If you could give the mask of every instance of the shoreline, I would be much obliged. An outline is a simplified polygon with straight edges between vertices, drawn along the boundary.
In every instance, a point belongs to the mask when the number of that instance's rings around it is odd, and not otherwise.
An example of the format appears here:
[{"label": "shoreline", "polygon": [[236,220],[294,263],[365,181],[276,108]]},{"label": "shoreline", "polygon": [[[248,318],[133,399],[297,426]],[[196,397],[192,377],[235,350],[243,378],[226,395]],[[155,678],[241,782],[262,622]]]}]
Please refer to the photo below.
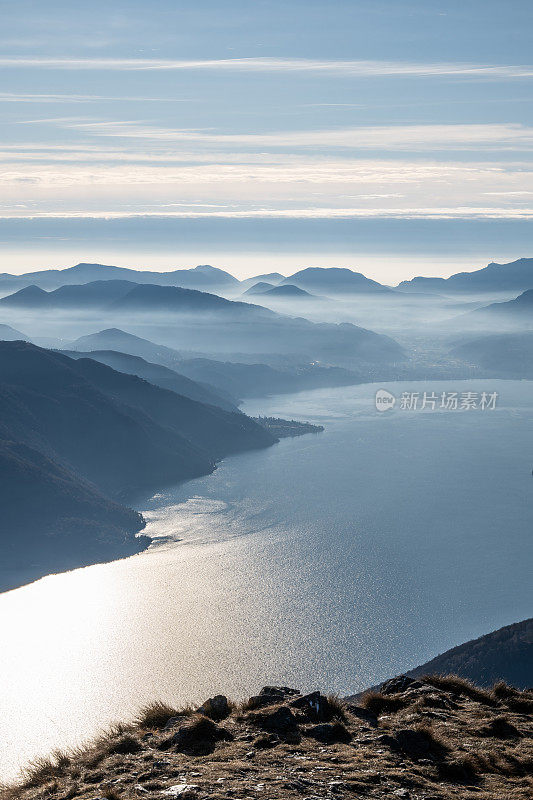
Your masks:
[{"label": "shoreline", "polygon": [[[77,560],[61,565],[60,559],[52,565],[32,568],[0,570],[0,595],[28,586],[44,578],[98,565],[111,563],[129,558],[147,551],[155,542],[154,538],[145,533],[147,522],[138,506],[138,502],[132,502],[134,498],[149,492],[149,497],[153,496],[152,490],[147,489],[129,490],[121,492],[117,502],[138,513],[142,520],[141,526],[128,532],[128,539],[116,554],[103,555],[95,560]],[[293,420],[262,418],[252,418],[273,435],[276,439],[270,445],[256,449],[264,449],[278,443],[280,439],[324,431],[323,427]],[[155,493],[186,484],[191,481],[214,474],[219,462],[215,462],[211,470],[200,475],[193,475],[178,482],[155,486]],[[232,456],[250,452],[247,448],[224,456],[220,461]]]}]

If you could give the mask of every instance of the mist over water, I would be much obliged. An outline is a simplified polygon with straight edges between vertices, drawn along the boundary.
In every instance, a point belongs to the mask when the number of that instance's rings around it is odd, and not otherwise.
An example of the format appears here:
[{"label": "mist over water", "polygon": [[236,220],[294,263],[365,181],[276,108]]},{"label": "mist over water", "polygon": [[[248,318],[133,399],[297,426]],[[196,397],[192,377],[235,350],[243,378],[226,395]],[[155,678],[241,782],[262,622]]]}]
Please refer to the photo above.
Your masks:
[{"label": "mist over water", "polygon": [[530,573],[533,524],[531,442],[533,431],[533,390],[530,381],[482,381],[385,384],[398,398],[402,391],[497,391],[499,396],[496,411],[404,411],[376,412],[374,403],[375,385],[320,390],[247,402],[245,412],[306,419],[325,425],[324,433],[286,440],[270,448],[224,459],[214,474],[137,499],[155,542],[148,551],[128,559],[55,576],[0,596],[0,680],[9,690],[2,700],[0,772],[7,778],[34,755],[80,742],[111,721],[133,715],[141,704],[159,697],[175,703],[199,700],[220,690],[238,698],[276,681],[303,689],[324,688],[346,694],[422,662],[456,644],[531,615]]}]

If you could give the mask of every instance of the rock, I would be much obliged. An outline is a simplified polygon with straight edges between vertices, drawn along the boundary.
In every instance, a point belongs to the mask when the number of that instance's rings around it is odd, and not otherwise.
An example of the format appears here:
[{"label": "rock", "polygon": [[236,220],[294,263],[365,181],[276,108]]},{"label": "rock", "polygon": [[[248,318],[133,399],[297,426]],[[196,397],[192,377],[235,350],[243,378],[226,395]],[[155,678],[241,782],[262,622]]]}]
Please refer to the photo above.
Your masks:
[{"label": "rock", "polygon": [[248,702],[249,707],[253,709],[275,704],[282,703],[288,698],[300,695],[300,691],[288,687],[270,686],[266,686],[261,689],[258,695],[251,697]]},{"label": "rock", "polygon": [[194,784],[181,783],[169,787],[161,792],[161,794],[172,797],[179,797],[183,800],[191,800],[197,797],[197,792],[198,786]]},{"label": "rock", "polygon": [[222,720],[228,716],[231,710],[226,696],[222,695],[217,695],[205,701],[202,706],[198,709],[198,713],[202,714],[216,721]]},{"label": "rock", "polygon": [[440,709],[448,709],[450,705],[446,698],[440,696],[434,693],[430,693],[428,694],[424,694],[421,701],[425,707],[437,708]]},{"label": "rock", "polygon": [[325,744],[344,743],[348,743],[352,738],[350,733],[342,724],[337,722],[338,723],[325,723],[316,725],[306,730],[306,734]]},{"label": "rock", "polygon": [[281,706],[274,711],[270,712],[258,712],[250,716],[251,721],[265,730],[279,734],[284,734],[290,731],[294,731],[298,729],[297,721],[291,710],[286,706]]},{"label": "rock", "polygon": [[379,691],[383,694],[395,694],[403,692],[410,689],[423,687],[422,683],[402,674],[386,681],[381,686]]},{"label": "rock", "polygon": [[214,721],[204,716],[192,717],[192,720],[178,729],[175,734],[160,743],[160,749],[168,749],[172,747],[179,751],[195,755],[209,754],[213,750],[217,742],[223,740],[229,741],[234,739],[233,733],[220,726],[216,725]]},{"label": "rock", "polygon": [[312,786],[311,782],[305,779],[301,778],[296,778],[295,780],[289,781],[284,784],[284,788],[296,791],[301,794],[309,791]]},{"label": "rock", "polygon": [[334,780],[329,782],[328,787],[329,790],[334,793],[339,793],[343,791],[349,787],[344,781],[338,780]]},{"label": "rock", "polygon": [[295,696],[301,694],[299,690],[292,688],[288,687],[272,686],[266,686],[261,689],[259,696],[277,694],[283,697]]},{"label": "rock", "polygon": [[275,734],[286,743],[298,744],[300,740],[300,734],[297,720],[291,710],[286,706],[281,706],[274,711],[254,712],[248,717],[252,723],[271,733]]},{"label": "rock", "polygon": [[330,720],[332,716],[332,709],[326,697],[316,691],[306,695],[298,697],[290,702],[290,706],[303,711],[306,717],[310,721],[321,722],[325,722]]},{"label": "rock", "polygon": [[177,725],[183,722],[184,718],[183,716],[174,716],[169,719],[166,723],[163,728],[164,731],[173,728]]}]

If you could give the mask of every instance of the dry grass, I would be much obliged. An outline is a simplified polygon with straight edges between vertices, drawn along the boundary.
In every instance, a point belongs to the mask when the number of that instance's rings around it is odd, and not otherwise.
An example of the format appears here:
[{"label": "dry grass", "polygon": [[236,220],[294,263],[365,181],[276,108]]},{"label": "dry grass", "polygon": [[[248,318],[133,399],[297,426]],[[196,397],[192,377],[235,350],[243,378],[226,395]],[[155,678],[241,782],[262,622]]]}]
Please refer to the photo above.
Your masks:
[{"label": "dry grass", "polygon": [[533,713],[533,691],[528,690],[520,691],[508,685],[504,681],[500,681],[493,686],[492,694],[495,699],[505,704],[510,709],[519,713],[529,714]]},{"label": "dry grass", "polygon": [[336,694],[329,694],[326,695],[328,703],[331,713],[332,717],[344,721],[346,718],[346,705],[344,701]]},{"label": "dry grass", "polygon": [[378,691],[367,691],[361,699],[361,705],[366,709],[378,717],[384,714],[393,714],[407,707],[410,701],[400,694],[385,695]]},{"label": "dry grass", "polygon": [[492,693],[476,686],[468,680],[454,675],[450,675],[442,676],[435,675],[431,676],[424,676],[422,680],[440,690],[465,697],[476,702],[490,706],[497,706],[497,700],[493,697]]},{"label": "dry grass", "polygon": [[[378,725],[365,724],[365,718],[347,712],[343,701],[333,695],[327,697],[332,713],[332,722],[315,725],[301,713],[294,714],[298,737],[284,739],[283,735],[262,728],[260,722],[236,705],[222,724],[186,708],[176,709],[160,701],[142,709],[133,725],[114,726],[89,747],[67,754],[58,752],[29,766],[18,786],[5,787],[0,800],[135,800],[160,800],[166,788],[181,783],[197,784],[191,795],[199,799],[259,797],[263,800],[300,800],[304,797],[334,797],[338,800],[388,800],[403,789],[414,800],[423,797],[434,800],[529,800],[533,795],[533,717],[508,707],[531,703],[533,696],[498,683],[490,693],[456,677],[429,678],[423,688],[389,695],[368,691],[361,703],[368,712],[381,715]],[[290,698],[264,710],[270,716],[279,707],[289,708]],[[443,699],[443,704],[424,703],[427,698]]]},{"label": "dry grass", "polygon": [[135,724],[143,728],[162,728],[167,724],[170,719],[177,717],[186,717],[195,712],[192,706],[188,706],[178,709],[173,707],[162,701],[156,701],[143,707],[135,718]]}]

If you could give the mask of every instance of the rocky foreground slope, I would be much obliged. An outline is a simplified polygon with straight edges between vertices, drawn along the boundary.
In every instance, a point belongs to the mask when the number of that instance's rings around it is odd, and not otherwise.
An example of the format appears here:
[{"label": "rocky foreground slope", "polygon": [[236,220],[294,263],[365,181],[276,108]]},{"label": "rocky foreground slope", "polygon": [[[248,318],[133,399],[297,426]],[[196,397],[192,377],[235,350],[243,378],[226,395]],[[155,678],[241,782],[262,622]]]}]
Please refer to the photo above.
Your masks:
[{"label": "rocky foreground slope", "polygon": [[426,677],[417,681],[402,675],[386,683],[380,692],[368,692],[357,705],[315,692],[304,696],[292,688],[266,687],[244,704],[234,706],[221,696],[210,699],[199,709],[176,710],[158,703],[144,710],[134,725],[116,727],[90,747],[70,755],[58,755],[35,766],[20,785],[4,789],[2,800],[41,798],[77,798],[117,800],[121,798],[182,798],[186,800],[254,798],[315,800],[325,798],[403,798],[407,800],[437,800],[453,798],[504,800],[533,797],[533,692],[517,691],[500,682],[489,692],[457,677]]}]

